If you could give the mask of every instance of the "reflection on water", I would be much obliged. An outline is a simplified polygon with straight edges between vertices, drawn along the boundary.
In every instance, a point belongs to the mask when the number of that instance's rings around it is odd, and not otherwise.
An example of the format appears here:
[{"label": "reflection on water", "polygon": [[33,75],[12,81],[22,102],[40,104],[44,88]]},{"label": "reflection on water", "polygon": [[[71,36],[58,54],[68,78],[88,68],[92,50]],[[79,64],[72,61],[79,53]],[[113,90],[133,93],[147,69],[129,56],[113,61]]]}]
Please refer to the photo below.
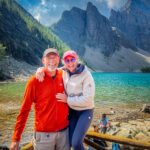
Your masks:
[{"label": "reflection on water", "polygon": [[[16,118],[19,112],[20,107],[19,105],[19,109],[12,109],[8,111],[4,112],[4,110],[2,110],[2,113],[0,115],[0,142],[1,140],[0,144],[6,145],[8,146],[10,145],[12,136],[14,129],[16,121]],[[26,142],[30,142],[32,138],[33,132],[34,113],[33,108],[32,109],[29,116],[28,120],[26,124],[26,126],[23,133],[22,138],[21,144]]]},{"label": "reflection on water", "polygon": [[[0,84],[0,144],[9,146],[11,142],[12,134],[13,134],[14,128],[16,122],[16,118],[19,112],[22,102],[26,83],[13,83],[9,84],[4,83],[6,84]],[[26,126],[23,133],[22,138],[21,144],[26,142],[30,142],[32,138],[33,133],[33,129],[34,125],[33,126],[34,120],[34,114],[33,107],[28,118],[28,120],[26,124]]]}]

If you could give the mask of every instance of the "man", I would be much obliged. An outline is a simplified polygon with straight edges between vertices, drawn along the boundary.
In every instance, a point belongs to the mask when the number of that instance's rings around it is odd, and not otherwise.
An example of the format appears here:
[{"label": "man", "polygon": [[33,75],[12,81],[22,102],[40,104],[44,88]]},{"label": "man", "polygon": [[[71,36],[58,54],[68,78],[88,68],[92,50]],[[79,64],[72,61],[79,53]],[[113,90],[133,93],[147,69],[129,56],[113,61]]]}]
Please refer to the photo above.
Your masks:
[{"label": "man", "polygon": [[19,114],[17,118],[17,122],[15,128],[14,135],[13,133],[12,143],[10,147],[10,150],[18,150],[19,148],[19,142],[30,110],[32,105],[33,102],[34,104],[35,113],[35,117],[34,130],[35,130],[34,137],[34,149],[37,150],[69,150],[68,128],[67,128],[69,123],[68,120],[68,107],[66,103],[61,102],[60,103],[56,97],[57,92],[58,93],[62,93],[64,92],[64,88],[62,76],[62,71],[57,69],[59,62],[60,59],[56,49],[48,49],[44,51],[44,52],[42,60],[44,65],[44,70],[45,74],[44,81],[40,82],[36,79],[35,75],[28,81],[25,92],[23,104]]}]

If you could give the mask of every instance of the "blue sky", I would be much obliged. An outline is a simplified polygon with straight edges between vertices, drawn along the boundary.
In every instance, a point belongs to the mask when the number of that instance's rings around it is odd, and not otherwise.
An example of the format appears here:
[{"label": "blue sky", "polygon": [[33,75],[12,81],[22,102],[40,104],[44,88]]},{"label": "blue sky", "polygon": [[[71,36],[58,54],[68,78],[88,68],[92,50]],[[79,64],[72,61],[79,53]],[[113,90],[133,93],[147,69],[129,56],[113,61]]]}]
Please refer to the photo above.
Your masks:
[{"label": "blue sky", "polygon": [[109,13],[111,9],[119,10],[126,2],[128,0],[15,0],[17,1],[29,12],[31,13],[33,17],[37,19],[40,23],[44,25],[49,26],[59,20],[63,11],[68,10],[69,10],[74,6],[78,7],[84,10],[85,10],[89,1],[93,3],[98,9],[100,13],[107,17],[109,17]]}]

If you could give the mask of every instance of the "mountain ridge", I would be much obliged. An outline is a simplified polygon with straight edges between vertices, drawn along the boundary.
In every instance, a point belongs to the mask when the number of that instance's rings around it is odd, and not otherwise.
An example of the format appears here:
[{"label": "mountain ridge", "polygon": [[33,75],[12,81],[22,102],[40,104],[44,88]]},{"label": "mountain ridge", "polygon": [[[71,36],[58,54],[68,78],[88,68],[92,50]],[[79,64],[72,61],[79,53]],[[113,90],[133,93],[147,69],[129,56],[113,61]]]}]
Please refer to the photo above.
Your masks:
[{"label": "mountain ridge", "polygon": [[[121,30],[115,26],[113,26],[111,21],[101,14],[93,4],[90,1],[87,5],[86,10],[82,10],[77,8],[72,9],[63,13],[67,13],[67,18],[64,14],[57,23],[52,26],[54,33],[58,35],[62,40],[78,53],[87,65],[97,71],[103,70],[105,72],[110,72],[108,71],[115,72],[115,71],[124,72],[126,69],[126,72],[135,71],[140,71],[140,68],[150,65],[149,59],[144,59],[148,53],[143,53],[143,51],[139,49],[133,41]],[[100,61],[106,67],[100,66],[99,59],[103,59],[103,63]],[[128,59],[126,53],[127,53],[133,62]],[[78,14],[73,16],[71,11],[74,10],[74,14]],[[114,64],[120,66],[118,68],[113,65],[113,60]],[[137,65],[134,61],[136,61],[141,65]],[[115,58],[120,61],[117,61],[113,58]],[[144,54],[139,55],[140,52]],[[125,62],[128,60],[129,64]],[[138,60],[134,59],[135,56]],[[78,20],[78,23],[74,23]],[[118,12],[113,11],[116,13]],[[78,19],[77,18],[78,15]]]},{"label": "mountain ridge", "polygon": [[43,52],[46,48],[51,47],[58,48],[56,49],[60,50],[61,56],[65,49],[68,49],[68,46],[63,43],[59,38],[46,27],[42,25],[36,20],[21,6],[15,1],[13,0],[1,0],[0,3],[0,43],[2,43],[5,47],[6,45],[6,50],[7,54],[13,57],[18,60],[22,61],[26,61],[28,63],[33,65],[37,65],[41,64],[41,60]]},{"label": "mountain ridge", "polygon": [[111,14],[109,19],[112,25],[113,26],[115,27],[128,37],[136,46],[146,51],[150,52],[150,27],[149,29],[150,23],[150,1],[146,0],[128,0],[128,1],[124,7],[119,11],[111,10]]}]

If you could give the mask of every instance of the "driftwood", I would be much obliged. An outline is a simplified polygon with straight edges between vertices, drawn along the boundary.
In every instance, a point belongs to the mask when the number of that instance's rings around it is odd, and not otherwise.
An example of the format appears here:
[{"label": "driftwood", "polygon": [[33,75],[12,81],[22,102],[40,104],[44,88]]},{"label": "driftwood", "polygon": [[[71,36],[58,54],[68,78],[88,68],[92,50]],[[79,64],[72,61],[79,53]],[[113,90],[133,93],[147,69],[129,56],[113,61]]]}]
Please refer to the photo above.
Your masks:
[{"label": "driftwood", "polygon": [[132,139],[121,137],[111,135],[99,133],[93,132],[88,131],[90,132],[87,132],[86,137],[90,137],[96,139],[100,139],[100,140],[113,142],[125,145],[127,145],[139,148],[143,148],[143,149],[145,148],[150,149],[150,143],[142,141],[140,141]]},{"label": "driftwood", "polygon": [[28,144],[21,148],[21,150],[34,150],[32,141],[31,143]]}]

